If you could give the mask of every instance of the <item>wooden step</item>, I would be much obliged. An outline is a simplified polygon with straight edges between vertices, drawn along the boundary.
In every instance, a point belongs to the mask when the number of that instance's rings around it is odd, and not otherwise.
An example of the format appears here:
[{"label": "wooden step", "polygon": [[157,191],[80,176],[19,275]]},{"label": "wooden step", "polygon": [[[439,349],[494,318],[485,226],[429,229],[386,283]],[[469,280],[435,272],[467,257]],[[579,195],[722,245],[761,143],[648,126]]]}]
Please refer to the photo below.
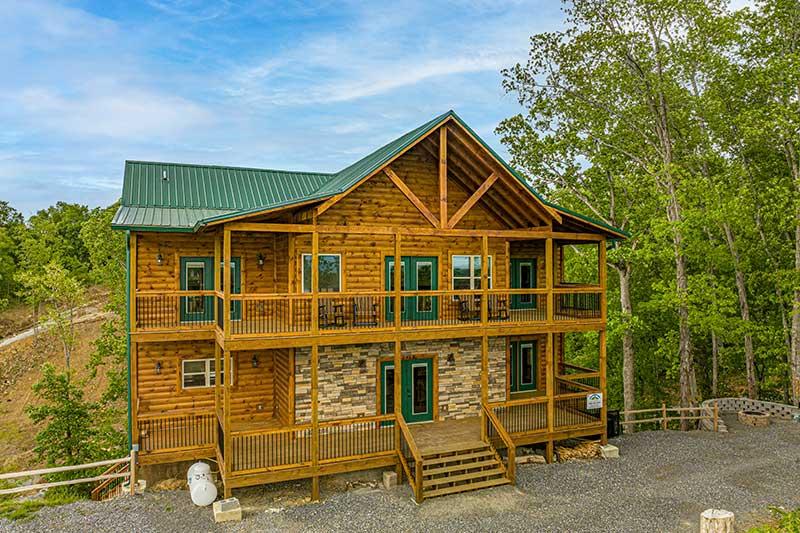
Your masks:
[{"label": "wooden step", "polygon": [[486,449],[488,445],[480,441],[473,441],[475,442],[452,444],[447,444],[438,446],[435,452],[422,452],[422,459],[437,457],[444,454],[467,453],[472,451]]},{"label": "wooden step", "polygon": [[461,471],[470,470],[498,465],[496,458],[480,461],[476,461],[429,469],[425,468],[425,465],[423,461],[423,475],[424,477]]},{"label": "wooden step", "polygon": [[429,458],[423,458],[423,462],[424,466],[434,466],[440,464],[456,461],[459,461],[473,459],[484,457],[494,456],[493,451],[487,447],[485,449],[468,453],[449,455]]},{"label": "wooden step", "polygon": [[503,476],[506,472],[502,469],[498,467],[490,470],[482,470],[470,472],[464,474],[433,478],[424,479],[423,484],[423,488],[434,487],[439,485],[455,483],[464,481],[480,479],[495,476]]},{"label": "wooden step", "polygon": [[424,497],[428,498],[463,492],[504,485],[508,484],[509,480],[504,477],[488,480],[473,483],[469,483],[438,489],[428,492],[424,492]]}]

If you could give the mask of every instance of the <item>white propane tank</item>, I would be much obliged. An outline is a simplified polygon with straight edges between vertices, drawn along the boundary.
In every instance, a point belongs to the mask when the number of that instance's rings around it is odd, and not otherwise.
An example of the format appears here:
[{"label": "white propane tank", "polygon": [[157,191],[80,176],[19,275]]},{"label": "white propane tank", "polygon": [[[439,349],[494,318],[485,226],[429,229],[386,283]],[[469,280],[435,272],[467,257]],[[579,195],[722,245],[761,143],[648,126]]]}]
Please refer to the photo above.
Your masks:
[{"label": "white propane tank", "polygon": [[202,474],[209,475],[211,471],[210,467],[207,463],[201,462],[197,462],[192,465],[188,470],[187,475],[187,482],[190,487],[195,476]]},{"label": "white propane tank", "polygon": [[192,465],[187,472],[187,481],[189,486],[191,499],[195,505],[202,506],[207,506],[214,502],[217,496],[217,490],[212,480],[211,470],[209,465],[203,462],[199,462]]},{"label": "white propane tank", "polygon": [[207,506],[213,503],[217,496],[217,490],[214,484],[207,478],[201,478],[194,481],[191,486],[190,491],[191,498],[193,503],[198,506]]}]

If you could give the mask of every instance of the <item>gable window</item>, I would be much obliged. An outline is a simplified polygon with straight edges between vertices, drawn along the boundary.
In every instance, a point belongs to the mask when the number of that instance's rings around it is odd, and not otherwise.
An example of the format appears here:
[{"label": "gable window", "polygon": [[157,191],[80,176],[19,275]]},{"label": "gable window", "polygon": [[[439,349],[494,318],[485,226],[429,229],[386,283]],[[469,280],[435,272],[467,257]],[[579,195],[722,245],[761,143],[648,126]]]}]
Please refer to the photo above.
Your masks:
[{"label": "gable window", "polygon": [[[182,360],[182,374],[181,376],[183,389],[202,388],[214,387],[216,377],[215,368],[215,358],[207,358],[205,359]],[[233,371],[231,374],[230,385],[233,385]],[[220,371],[220,375],[224,377],[224,367]],[[231,356],[230,367],[233,368],[233,359]]]},{"label": "gable window", "polygon": [[[481,255],[454,255],[452,258],[452,286],[453,290],[474,290],[481,289]],[[488,288],[492,288],[492,257],[488,255]]]},{"label": "gable window", "polygon": [[[341,254],[319,254],[318,261],[319,292],[339,292],[341,289]],[[302,292],[312,292],[312,281],[311,277],[312,267],[312,254],[302,254]]]}]

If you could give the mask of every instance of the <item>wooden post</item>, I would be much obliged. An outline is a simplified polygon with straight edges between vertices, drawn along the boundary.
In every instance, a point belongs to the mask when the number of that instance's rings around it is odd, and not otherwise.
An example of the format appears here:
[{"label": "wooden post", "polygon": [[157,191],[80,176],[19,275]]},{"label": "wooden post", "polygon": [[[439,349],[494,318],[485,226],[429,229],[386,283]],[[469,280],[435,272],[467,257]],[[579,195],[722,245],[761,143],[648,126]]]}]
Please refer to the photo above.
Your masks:
[{"label": "wooden post", "polygon": [[482,337],[481,348],[481,399],[483,403],[488,403],[488,336],[485,332]]},{"label": "wooden post", "polygon": [[319,265],[318,261],[319,257],[319,234],[315,228],[312,234],[312,262],[311,269],[312,291],[312,303],[311,308],[312,332],[315,336],[319,334],[319,286],[318,271]]},{"label": "wooden post", "polygon": [[441,126],[440,131],[439,156],[439,191],[440,213],[440,228],[444,229],[448,227],[447,184],[447,130],[445,126]]},{"label": "wooden post", "polygon": [[231,291],[231,276],[232,272],[231,267],[231,230],[226,227],[223,233],[223,262],[222,266],[223,272],[223,283],[224,303],[223,307],[224,333],[224,337],[226,340],[230,338],[231,330],[230,331]]},{"label": "wooden post", "polygon": [[[554,431],[555,404],[554,399],[555,390],[554,369],[554,333],[547,333],[546,348],[546,393],[547,401],[547,426],[548,432],[551,436]],[[548,440],[546,451],[546,459],[548,463],[552,463],[553,459],[553,444],[552,440]]]},{"label": "wooden post", "polygon": [[545,241],[545,267],[546,287],[547,291],[546,298],[546,319],[548,323],[552,323],[554,319],[553,272],[554,253],[553,252],[553,239],[549,237]]},{"label": "wooden post", "polygon": [[598,242],[598,281],[601,289],[600,300],[601,319],[605,325],[607,318],[607,297],[606,293],[607,283],[607,273],[606,250],[606,240],[604,239]]},{"label": "wooden post", "polygon": [[714,432],[718,432],[719,428],[719,420],[718,403],[715,399],[714,403],[713,416],[713,428]]},{"label": "wooden post", "polygon": [[[297,270],[295,246],[295,234],[290,232],[287,236],[287,244],[289,256],[287,278],[287,288],[289,293],[294,294],[292,293],[302,292],[302,286],[300,291],[297,290],[296,283],[296,274]],[[294,298],[290,297],[288,301],[288,318],[290,330],[293,330],[294,318]],[[275,261],[277,264],[277,255]],[[312,316],[314,311],[312,310]]]},{"label": "wooden post", "polygon": [[[223,374],[222,387],[224,392],[223,413],[224,462],[224,470],[225,476],[231,476],[233,452],[232,447],[230,398],[231,395],[230,378],[232,370],[231,365],[231,354],[229,350],[224,350],[223,355],[224,358],[223,365],[224,370]],[[228,483],[224,483],[224,498],[231,498],[231,489]],[[230,272],[227,266],[230,262],[226,261],[225,275],[230,279]],[[227,314],[229,315],[229,307],[226,305]]]},{"label": "wooden post", "polygon": [[[221,349],[219,343],[215,341],[215,382],[214,386],[215,402],[215,414],[217,421],[222,420],[222,405],[221,390],[220,369],[222,368]],[[214,432],[215,436],[215,444],[217,439],[216,435],[217,435],[216,427]]]},{"label": "wooden post", "polygon": [[667,410],[665,402],[662,402],[662,429],[667,431],[668,427]]},{"label": "wooden post", "polygon": [[137,235],[131,232],[130,237],[129,252],[130,256],[129,261],[129,324],[131,333],[136,330],[137,322],[137,304],[136,300],[137,284],[137,275],[138,271],[137,264],[138,259],[137,240]]},{"label": "wooden post", "polygon": [[482,235],[481,260],[481,288],[482,292],[481,301],[481,324],[485,329],[488,324],[488,235]]},{"label": "wooden post", "polygon": [[[395,232],[395,239],[394,266],[394,321],[395,329],[398,330],[401,328],[401,316],[402,308],[401,301],[402,267],[401,244],[402,237],[400,232]],[[397,367],[396,372],[401,371]]]},{"label": "wooden post", "polygon": [[701,513],[700,528],[700,533],[733,533],[734,529],[734,513],[720,509],[708,509]]},{"label": "wooden post", "polygon": [[130,456],[130,465],[129,470],[130,474],[129,479],[129,485],[130,495],[134,497],[137,480],[136,482],[136,473],[137,451],[137,446],[131,447]]},{"label": "wooden post", "polygon": [[138,414],[138,343],[134,341],[130,341],[130,388],[131,402],[130,406],[131,412],[131,445],[139,445]]},{"label": "wooden post", "polygon": [[[319,478],[318,474],[319,460],[319,425],[318,402],[318,377],[319,355],[319,346],[315,339],[311,352],[311,391],[312,411],[311,415],[312,429],[312,466],[314,473],[312,480],[312,492],[311,497],[313,501],[319,501]],[[312,275],[312,279],[316,276]]]},{"label": "wooden post", "polygon": [[607,360],[606,345],[606,330],[604,329],[599,331],[599,371],[600,389],[602,396],[601,419],[603,430],[602,428],[601,444],[605,446],[608,442],[607,427],[607,396],[606,391],[607,385],[606,358]]},{"label": "wooden post", "polygon": [[[401,431],[399,423],[397,421],[402,414],[401,370],[402,360],[402,344],[400,340],[395,340],[394,345],[394,378],[392,384],[393,388],[395,423],[395,446],[398,454],[401,454]],[[398,462],[397,468],[398,476],[398,480],[402,477],[402,465]]]},{"label": "wooden post", "polygon": [[214,238],[214,249],[213,278],[215,295],[213,300],[214,302],[214,320],[215,328],[218,327],[220,317],[218,315],[219,312],[218,297],[217,293],[221,292],[220,277],[220,273],[222,257],[222,243],[218,232]]}]

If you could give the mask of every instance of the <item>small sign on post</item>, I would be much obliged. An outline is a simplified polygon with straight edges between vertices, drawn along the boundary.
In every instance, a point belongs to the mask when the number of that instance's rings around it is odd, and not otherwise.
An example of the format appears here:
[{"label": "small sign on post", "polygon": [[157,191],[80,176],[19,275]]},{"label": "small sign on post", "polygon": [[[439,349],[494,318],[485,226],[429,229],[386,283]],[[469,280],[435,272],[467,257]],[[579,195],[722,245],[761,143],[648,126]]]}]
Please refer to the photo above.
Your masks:
[{"label": "small sign on post", "polygon": [[586,401],[586,409],[601,409],[603,404],[603,397],[602,393],[596,392],[594,393],[587,394]]}]

